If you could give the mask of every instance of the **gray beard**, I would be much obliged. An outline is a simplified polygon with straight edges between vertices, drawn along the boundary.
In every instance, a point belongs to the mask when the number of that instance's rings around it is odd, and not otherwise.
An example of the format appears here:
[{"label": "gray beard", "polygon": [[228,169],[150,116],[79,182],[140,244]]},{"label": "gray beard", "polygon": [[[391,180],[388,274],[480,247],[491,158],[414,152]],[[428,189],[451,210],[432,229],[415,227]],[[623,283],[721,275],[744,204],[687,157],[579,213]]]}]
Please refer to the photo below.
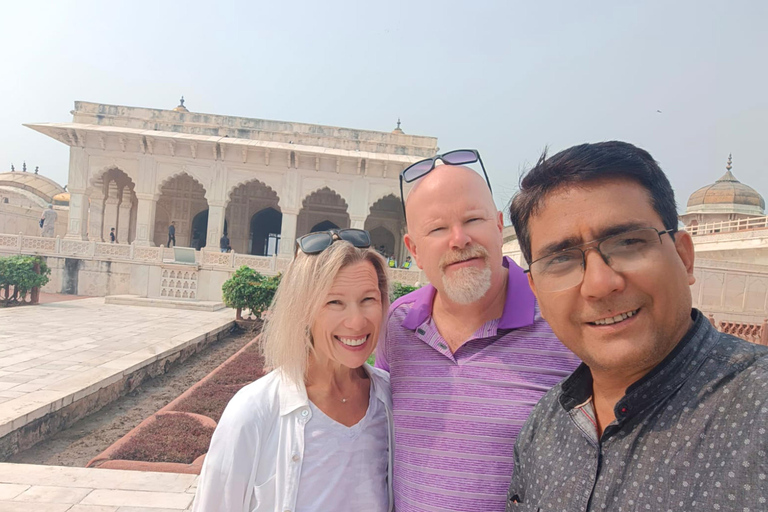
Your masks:
[{"label": "gray beard", "polygon": [[487,265],[483,269],[473,268],[457,269],[450,278],[443,273],[442,278],[443,290],[448,299],[452,302],[464,305],[473,303],[479,300],[487,293],[491,286],[491,271]]}]

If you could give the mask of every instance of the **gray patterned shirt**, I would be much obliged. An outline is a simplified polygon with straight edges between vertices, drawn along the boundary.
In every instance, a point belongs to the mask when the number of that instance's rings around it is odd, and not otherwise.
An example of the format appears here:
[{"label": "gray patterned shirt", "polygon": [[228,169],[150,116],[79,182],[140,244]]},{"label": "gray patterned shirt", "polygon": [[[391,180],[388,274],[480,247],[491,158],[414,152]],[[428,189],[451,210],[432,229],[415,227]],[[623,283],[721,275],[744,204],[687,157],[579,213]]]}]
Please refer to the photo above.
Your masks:
[{"label": "gray patterned shirt", "polygon": [[536,406],[517,439],[513,480],[509,489],[507,511],[690,511],[707,510],[751,512],[768,510],[768,435],[768,349],[716,331],[699,311],[693,310],[694,325],[669,356],[646,376],[628,388],[626,394],[615,406],[616,420],[605,428],[603,435],[598,440],[591,400],[592,381],[589,369],[583,364],[569,377],[546,394]]}]

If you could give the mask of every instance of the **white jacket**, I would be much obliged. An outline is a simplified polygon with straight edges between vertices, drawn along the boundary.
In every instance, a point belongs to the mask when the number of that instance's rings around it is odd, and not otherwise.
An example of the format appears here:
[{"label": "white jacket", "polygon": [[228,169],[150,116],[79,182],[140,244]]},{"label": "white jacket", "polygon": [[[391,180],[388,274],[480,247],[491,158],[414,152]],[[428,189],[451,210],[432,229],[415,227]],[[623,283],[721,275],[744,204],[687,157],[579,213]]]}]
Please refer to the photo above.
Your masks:
[{"label": "white jacket", "polygon": [[[240,390],[228,404],[214,433],[198,483],[193,512],[293,512],[296,502],[304,448],[304,427],[312,416],[304,383],[296,384],[286,378],[277,369]],[[392,485],[393,447],[394,437],[391,394],[388,372],[365,365],[364,368],[371,378],[371,393],[385,405],[388,423],[389,458],[388,467],[389,511],[394,509]]]}]

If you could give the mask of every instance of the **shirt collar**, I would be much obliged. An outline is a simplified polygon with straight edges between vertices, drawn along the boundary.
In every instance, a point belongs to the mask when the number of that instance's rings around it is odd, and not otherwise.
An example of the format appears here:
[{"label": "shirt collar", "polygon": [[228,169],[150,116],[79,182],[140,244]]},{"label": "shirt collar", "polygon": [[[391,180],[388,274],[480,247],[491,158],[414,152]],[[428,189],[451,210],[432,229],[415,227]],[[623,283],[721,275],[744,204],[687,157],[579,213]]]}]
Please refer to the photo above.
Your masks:
[{"label": "shirt collar", "polygon": [[[535,312],[535,297],[529,286],[527,277],[521,268],[508,257],[503,257],[503,266],[508,269],[508,277],[507,290],[503,312],[498,324],[498,329],[511,329],[523,327],[533,324]],[[414,331],[432,315],[432,307],[436,291],[433,285],[429,284],[393,303],[394,307],[402,303],[411,302],[412,306],[402,323],[403,327]]]},{"label": "shirt collar", "polygon": [[[646,375],[628,387],[623,398],[617,402],[614,411],[617,422],[621,422],[645,410],[647,406],[657,403],[664,397],[670,395],[682,386],[687,378],[701,366],[716,342],[718,337],[710,335],[714,328],[699,310],[693,309],[690,315],[694,321],[693,325],[669,355]],[[565,410],[569,410],[582,403],[592,395],[592,376],[588,367],[583,363],[562,383],[562,392],[559,398],[560,403]]]},{"label": "shirt collar", "polygon": [[[280,383],[278,391],[280,411],[279,413],[282,417],[302,407],[308,406],[309,402],[304,382],[295,382],[286,376],[284,373],[280,372]],[[371,387],[372,391],[376,397],[391,409],[391,400],[388,400],[386,389],[376,384],[377,378],[375,375],[376,370],[371,367],[367,364],[363,364],[363,368],[366,372],[371,380]]]}]

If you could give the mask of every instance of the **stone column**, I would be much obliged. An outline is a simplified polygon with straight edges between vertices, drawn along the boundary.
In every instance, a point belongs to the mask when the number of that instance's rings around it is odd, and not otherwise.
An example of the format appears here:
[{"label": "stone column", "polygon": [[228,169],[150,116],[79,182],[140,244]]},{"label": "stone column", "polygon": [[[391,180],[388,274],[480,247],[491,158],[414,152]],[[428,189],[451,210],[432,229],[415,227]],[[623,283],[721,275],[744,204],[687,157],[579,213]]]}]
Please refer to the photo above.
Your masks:
[{"label": "stone column", "polygon": [[87,232],[89,203],[84,190],[74,189],[70,189],[70,201],[67,233],[65,239],[88,240]]},{"label": "stone column", "polygon": [[130,191],[128,187],[124,187],[121,195],[121,199],[118,205],[118,216],[116,224],[116,241],[122,243],[130,243],[130,217],[132,204],[130,199]]},{"label": "stone column", "polygon": [[118,214],[118,207],[119,203],[118,192],[115,182],[110,182],[107,191],[107,196],[104,202],[104,217],[102,235],[102,240],[107,241],[110,239],[109,234],[112,227],[117,228]]},{"label": "stone column", "polygon": [[225,213],[226,207],[224,203],[215,202],[209,201],[208,230],[206,244],[206,249],[219,250],[219,242],[223,232],[225,217]]},{"label": "stone column", "polygon": [[278,255],[281,257],[285,257],[292,258],[296,241],[296,236],[298,212],[295,210],[283,209],[282,212],[281,234],[280,245]]},{"label": "stone column", "polygon": [[137,194],[138,202],[138,206],[136,224],[136,237],[135,241],[136,245],[147,246],[153,245],[155,222],[155,215],[157,204],[158,196],[151,194]]},{"label": "stone column", "polygon": [[89,239],[93,241],[103,241],[102,237],[104,212],[104,195],[103,190],[100,189],[93,192],[90,197],[89,224],[88,232],[89,234]]},{"label": "stone column", "polygon": [[351,228],[360,229],[364,229],[365,220],[365,216],[350,216],[350,220],[351,222],[350,226]]}]

